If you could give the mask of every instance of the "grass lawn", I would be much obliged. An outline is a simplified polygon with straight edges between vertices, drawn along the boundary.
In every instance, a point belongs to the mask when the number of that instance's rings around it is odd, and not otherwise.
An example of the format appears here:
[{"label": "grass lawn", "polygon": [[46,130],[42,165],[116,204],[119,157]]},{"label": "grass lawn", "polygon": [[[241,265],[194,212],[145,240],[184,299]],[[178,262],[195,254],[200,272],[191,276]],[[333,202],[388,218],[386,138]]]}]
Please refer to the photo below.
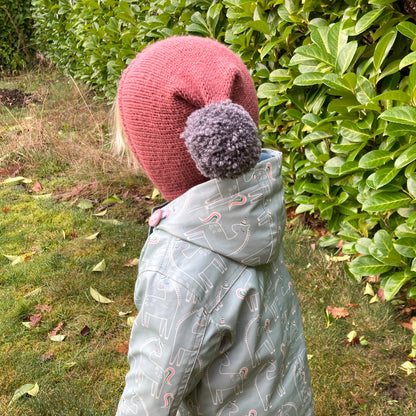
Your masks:
[{"label": "grass lawn", "polygon": [[[146,219],[152,207],[160,202],[151,199],[152,189],[148,182],[111,154],[108,143],[108,105],[95,101],[80,85],[45,68],[39,72],[0,80],[0,98],[3,90],[17,90],[25,94],[12,93],[8,105],[0,105],[0,244],[0,414],[9,416],[114,415],[128,367],[126,357],[131,321],[134,317],[133,288],[137,272],[135,262],[147,235]],[[296,225],[287,230],[285,239],[286,259],[301,301],[317,411],[316,416],[373,415],[415,415],[416,374],[407,374],[402,367],[411,349],[411,331],[400,326],[416,311],[399,301],[388,303],[379,301],[369,293],[370,288],[377,293],[377,282],[356,283],[344,274],[341,262],[334,261],[333,254],[319,249],[312,232]],[[324,312],[328,306],[343,308],[334,311],[341,316],[336,319]]]}]

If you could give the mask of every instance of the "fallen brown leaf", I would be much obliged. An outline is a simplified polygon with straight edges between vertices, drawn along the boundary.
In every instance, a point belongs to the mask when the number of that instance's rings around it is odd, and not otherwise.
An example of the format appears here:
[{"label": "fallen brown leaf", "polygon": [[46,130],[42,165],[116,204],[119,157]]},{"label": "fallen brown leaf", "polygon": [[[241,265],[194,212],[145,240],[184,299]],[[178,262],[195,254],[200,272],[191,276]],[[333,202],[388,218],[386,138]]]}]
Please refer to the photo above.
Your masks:
[{"label": "fallen brown leaf", "polygon": [[32,188],[32,191],[35,192],[39,192],[43,189],[41,185],[37,180],[35,184]]},{"label": "fallen brown leaf", "polygon": [[52,306],[44,304],[40,305],[36,305],[34,308],[34,309],[39,310],[43,312],[50,312],[52,310]]},{"label": "fallen brown leaf", "polygon": [[39,358],[40,361],[43,362],[48,360],[52,358],[53,356],[53,352],[51,352],[47,354],[42,354]]},{"label": "fallen brown leaf", "polygon": [[62,323],[64,322],[60,322],[52,331],[49,335],[52,336],[57,335],[57,334],[62,328],[64,324]]},{"label": "fallen brown leaf", "polygon": [[42,315],[40,314],[34,314],[36,315],[31,315],[30,318],[29,325],[32,327],[37,327],[40,323],[42,319]]},{"label": "fallen brown leaf", "polygon": [[377,296],[381,302],[384,302],[386,300],[385,297],[384,293],[384,289],[380,288],[379,288],[377,292]]},{"label": "fallen brown leaf", "polygon": [[329,314],[335,318],[343,318],[348,316],[349,315],[349,311],[342,307],[327,306],[326,309]]},{"label": "fallen brown leaf", "polygon": [[412,317],[408,322],[401,322],[401,324],[400,325],[405,328],[411,330],[409,331],[413,331],[413,321],[416,321],[416,317]]},{"label": "fallen brown leaf", "polygon": [[90,328],[86,325],[80,332],[81,336],[85,337],[86,336],[90,334]]},{"label": "fallen brown leaf", "polygon": [[368,276],[366,280],[370,283],[375,283],[379,282],[379,276],[380,276],[378,273],[377,275],[369,276]]},{"label": "fallen brown leaf", "polygon": [[126,263],[123,265],[126,267],[130,267],[137,266],[139,263],[139,259],[137,258],[133,258],[135,259],[131,259]]},{"label": "fallen brown leaf", "polygon": [[357,396],[357,395],[350,391],[351,396],[360,404],[362,405],[366,404],[366,401],[363,399]]},{"label": "fallen brown leaf", "polygon": [[341,240],[337,243],[336,248],[340,248],[344,246],[344,244],[345,244],[343,240]]},{"label": "fallen brown leaf", "polygon": [[128,354],[129,346],[129,341],[124,341],[123,343],[119,344],[116,348],[117,351],[126,355]]}]

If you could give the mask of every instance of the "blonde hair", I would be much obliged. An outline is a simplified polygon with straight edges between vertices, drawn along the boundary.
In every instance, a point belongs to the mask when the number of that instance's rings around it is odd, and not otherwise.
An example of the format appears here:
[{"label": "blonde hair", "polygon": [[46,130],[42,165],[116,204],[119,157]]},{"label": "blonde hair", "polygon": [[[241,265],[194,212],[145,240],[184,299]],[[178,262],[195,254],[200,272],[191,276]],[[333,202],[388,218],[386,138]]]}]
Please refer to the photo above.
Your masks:
[{"label": "blonde hair", "polygon": [[140,167],[136,159],[131,150],[125,134],[123,126],[119,106],[116,98],[113,104],[111,114],[112,112],[111,122],[112,132],[111,149],[113,153],[122,157],[126,158],[129,167],[139,170]]}]

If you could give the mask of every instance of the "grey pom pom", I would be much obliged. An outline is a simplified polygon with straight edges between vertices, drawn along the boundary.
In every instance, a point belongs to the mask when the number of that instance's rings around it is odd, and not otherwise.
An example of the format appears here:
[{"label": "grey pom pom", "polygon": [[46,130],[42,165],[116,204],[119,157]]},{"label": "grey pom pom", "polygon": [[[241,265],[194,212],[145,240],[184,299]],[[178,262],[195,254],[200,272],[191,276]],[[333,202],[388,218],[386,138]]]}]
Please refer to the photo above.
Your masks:
[{"label": "grey pom pom", "polygon": [[194,112],[188,117],[185,129],[181,136],[185,141],[186,146],[199,171],[207,178],[235,178],[245,173],[255,166],[259,159],[261,151],[261,144],[257,134],[257,127],[249,114],[242,106],[232,103],[230,99],[223,102],[214,102]]}]

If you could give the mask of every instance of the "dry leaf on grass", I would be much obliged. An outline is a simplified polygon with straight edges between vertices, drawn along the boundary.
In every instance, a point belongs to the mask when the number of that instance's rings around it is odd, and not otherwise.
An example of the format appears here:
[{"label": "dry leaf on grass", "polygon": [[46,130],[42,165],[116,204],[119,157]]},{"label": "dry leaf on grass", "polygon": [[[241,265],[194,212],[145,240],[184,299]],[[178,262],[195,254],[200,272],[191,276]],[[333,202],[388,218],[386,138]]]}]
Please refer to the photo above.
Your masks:
[{"label": "dry leaf on grass", "polygon": [[42,315],[40,314],[30,315],[30,320],[29,325],[32,327],[37,327],[40,323],[42,319]]},{"label": "dry leaf on grass", "polygon": [[32,191],[35,192],[39,192],[43,189],[41,185],[37,180],[35,184],[32,188]]},{"label": "dry leaf on grass", "polygon": [[129,341],[124,341],[123,343],[119,344],[116,348],[117,351],[126,355],[128,354],[129,346]]},{"label": "dry leaf on grass", "polygon": [[361,398],[357,395],[350,391],[351,396],[360,404],[362,405],[366,404],[366,401],[365,400]]},{"label": "dry leaf on grass", "polygon": [[62,328],[64,324],[62,323],[64,322],[60,322],[52,331],[49,335],[52,336],[58,335],[57,334]]},{"label": "dry leaf on grass", "polygon": [[103,259],[97,264],[96,264],[92,270],[94,272],[101,272],[105,270],[106,266],[106,264],[105,259]]},{"label": "dry leaf on grass", "polygon": [[13,402],[17,400],[21,397],[27,394],[32,396],[36,396],[37,395],[39,391],[39,387],[37,383],[33,384],[26,384],[22,386],[14,392],[14,394],[8,406],[10,406]]},{"label": "dry leaf on grass", "polygon": [[408,322],[402,322],[401,325],[403,327],[407,329],[408,329],[413,332],[416,327],[416,317],[412,317]]},{"label": "dry leaf on grass", "polygon": [[86,325],[80,332],[81,336],[85,337],[86,336],[90,334],[90,328]]},{"label": "dry leaf on grass", "polygon": [[386,300],[385,297],[384,293],[384,289],[380,288],[379,288],[377,292],[377,296],[380,301],[383,302]]},{"label": "dry leaf on grass", "polygon": [[348,316],[349,315],[349,311],[342,307],[327,306],[326,309],[327,311],[332,317],[337,318],[343,318]]},{"label": "dry leaf on grass", "polygon": [[139,263],[139,259],[137,258],[133,258],[135,259],[131,259],[126,263],[123,265],[126,267],[130,267],[137,266]]},{"label": "dry leaf on grass", "polygon": [[34,308],[34,309],[39,310],[43,312],[50,312],[52,310],[52,306],[50,305],[43,304],[41,305],[36,305]]},{"label": "dry leaf on grass", "polygon": [[42,354],[39,358],[40,361],[43,362],[44,362],[52,358],[53,356],[53,352],[51,352],[47,354]]}]

